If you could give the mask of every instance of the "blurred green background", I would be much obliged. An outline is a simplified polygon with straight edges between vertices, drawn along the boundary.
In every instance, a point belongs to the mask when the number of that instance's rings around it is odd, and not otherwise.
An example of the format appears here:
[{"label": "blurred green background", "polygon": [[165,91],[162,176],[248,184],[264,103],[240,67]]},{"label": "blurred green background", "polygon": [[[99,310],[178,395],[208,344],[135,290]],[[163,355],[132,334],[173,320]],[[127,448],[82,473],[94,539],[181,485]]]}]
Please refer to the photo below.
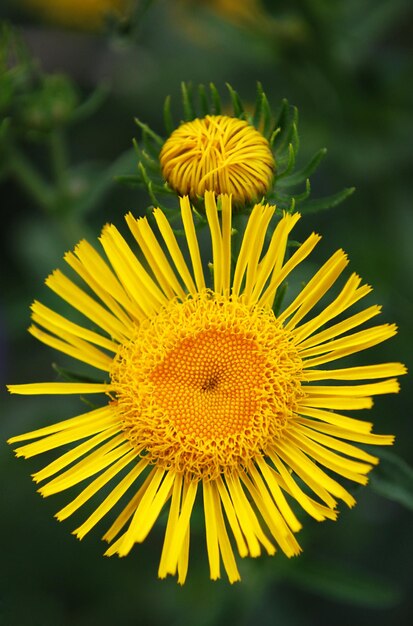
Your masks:
[{"label": "blurred green background", "polygon": [[[354,184],[356,192],[339,207],[302,219],[297,238],[315,229],[324,236],[313,262],[324,260],[340,246],[350,254],[351,268],[376,288],[368,303],[383,304],[382,321],[396,321],[400,334],[371,355],[380,360],[402,360],[412,370],[413,168],[413,8],[410,0],[292,0],[288,2],[158,0],[134,4],[132,16],[108,21],[100,30],[81,30],[48,22],[22,1],[1,3],[0,17],[17,27],[30,52],[46,73],[69,75],[75,91],[63,89],[60,103],[87,101],[96,89],[105,84],[105,94],[95,112],[66,129],[68,153],[61,155],[67,189],[85,201],[76,215],[63,204],[54,211],[47,210],[26,190],[8,162],[7,150],[0,151],[1,203],[0,379],[2,384],[47,380],[56,375],[50,363],[66,361],[28,335],[29,305],[34,298],[52,302],[42,281],[56,267],[63,267],[62,255],[82,236],[95,237],[108,219],[123,228],[123,214],[128,210],[141,215],[149,203],[145,192],[111,182],[115,173],[134,173],[136,165],[130,142],[139,132],[133,121],[135,115],[163,134],[162,107],[165,96],[170,94],[179,120],[180,81],[209,84],[212,80],[223,95],[227,81],[252,105],[257,80],[261,81],[271,103],[275,105],[284,97],[299,108],[302,163],[320,147],[328,147],[328,155],[312,181],[315,196],[324,196]],[[0,525],[1,547],[0,624],[7,626],[154,626],[250,624],[286,626],[369,624],[411,624],[413,613],[412,473],[401,463],[391,462],[373,473],[372,484],[355,492],[358,503],[353,511],[342,509],[338,523],[306,521],[300,539],[305,554],[291,562],[280,555],[241,562],[242,582],[231,587],[225,580],[209,582],[202,532],[193,532],[189,577],[183,589],[174,580],[158,581],[156,575],[163,530],[155,527],[148,540],[125,559],[104,558],[101,540],[105,522],[81,543],[69,533],[85,513],[60,524],[52,517],[66,500],[65,494],[42,501],[28,475],[42,466],[43,459],[16,460],[7,445],[1,442],[2,495]],[[2,391],[1,439],[83,411],[78,400],[13,397]],[[394,453],[412,465],[410,382],[405,376],[399,396],[378,399],[371,415],[376,432],[397,434]],[[51,176],[48,149],[59,152],[59,145],[49,146],[34,133],[19,136],[21,153],[46,177]],[[387,488],[388,499],[377,492]]]}]

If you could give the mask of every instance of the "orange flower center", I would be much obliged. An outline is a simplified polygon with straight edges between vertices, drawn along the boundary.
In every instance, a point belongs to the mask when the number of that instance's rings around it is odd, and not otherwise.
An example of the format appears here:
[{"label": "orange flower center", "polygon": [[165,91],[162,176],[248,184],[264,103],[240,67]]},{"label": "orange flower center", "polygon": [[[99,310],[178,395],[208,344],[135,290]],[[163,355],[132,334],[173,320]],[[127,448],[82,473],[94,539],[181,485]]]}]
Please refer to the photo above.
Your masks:
[{"label": "orange flower center", "polygon": [[130,342],[121,347],[112,367],[111,378],[116,397],[112,405],[118,413],[125,434],[140,454],[149,456],[151,462],[166,469],[191,475],[195,479],[214,478],[235,468],[246,467],[252,459],[263,454],[279,439],[295,411],[301,395],[302,363],[290,334],[279,325],[272,311],[252,308],[235,299],[205,292],[183,302],[173,301],[158,313],[157,317],[140,325]]},{"label": "orange flower center", "polygon": [[251,420],[257,408],[257,390],[262,386],[265,363],[265,359],[258,351],[255,342],[240,335],[214,330],[208,330],[183,340],[155,369],[149,378],[154,384],[154,395],[157,403],[171,418],[178,431],[185,435],[213,439],[235,435],[251,425]]}]

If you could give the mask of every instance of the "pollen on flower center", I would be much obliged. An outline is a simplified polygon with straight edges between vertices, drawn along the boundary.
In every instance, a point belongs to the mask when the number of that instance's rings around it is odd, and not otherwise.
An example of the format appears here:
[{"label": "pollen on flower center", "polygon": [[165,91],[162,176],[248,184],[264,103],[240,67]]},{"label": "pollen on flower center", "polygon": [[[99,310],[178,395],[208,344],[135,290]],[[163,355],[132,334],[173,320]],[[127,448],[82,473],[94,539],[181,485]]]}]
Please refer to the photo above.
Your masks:
[{"label": "pollen on flower center", "polygon": [[158,404],[170,415],[176,428],[185,435],[210,439],[217,439],[237,434],[250,426],[257,407],[257,392],[263,383],[266,363],[264,357],[259,352],[255,342],[239,334],[214,329],[201,332],[193,337],[185,338],[156,368],[149,378],[154,384],[154,395]]},{"label": "pollen on flower center", "polygon": [[270,146],[266,138],[245,120],[222,115],[214,116],[207,115],[205,118],[192,120],[179,126],[166,141],[160,153],[160,160],[163,176],[171,187],[181,195],[188,195],[194,199],[208,191],[231,194],[235,203],[242,205],[266,194],[270,187],[275,165]]},{"label": "pollen on flower center", "polygon": [[263,454],[281,435],[295,411],[297,402],[301,396],[302,363],[288,333],[278,324],[272,311],[251,308],[235,300],[206,292],[183,302],[174,301],[158,313],[156,319],[141,325],[132,340],[121,348],[111,371],[112,386],[116,391],[114,407],[122,418],[124,433],[141,454],[147,455],[153,464],[199,478],[213,478],[234,468],[247,465],[255,457]]}]

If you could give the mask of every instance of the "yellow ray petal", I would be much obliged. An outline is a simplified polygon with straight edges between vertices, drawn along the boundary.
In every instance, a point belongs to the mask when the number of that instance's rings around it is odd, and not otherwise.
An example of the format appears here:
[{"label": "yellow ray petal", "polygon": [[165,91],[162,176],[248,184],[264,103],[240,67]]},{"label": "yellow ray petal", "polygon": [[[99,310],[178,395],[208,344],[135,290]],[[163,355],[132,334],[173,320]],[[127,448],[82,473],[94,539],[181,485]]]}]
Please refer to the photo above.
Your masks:
[{"label": "yellow ray petal", "polygon": [[45,497],[46,497],[65,490],[77,484],[83,480],[95,474],[117,460],[131,449],[130,443],[125,441],[123,434],[116,435],[108,442],[102,445],[96,450],[70,468],[47,483],[38,490]]},{"label": "yellow ray petal", "polygon": [[264,291],[259,299],[258,303],[264,306],[273,307],[275,296],[278,288],[292,271],[296,267],[310,254],[321,238],[318,234],[312,233],[294,253],[282,267],[279,271],[274,271],[267,287]]},{"label": "yellow ray petal", "polygon": [[[73,532],[80,540],[111,510],[128,489],[137,479],[144,469],[147,467],[148,463],[143,457],[115,487],[98,507],[93,512],[82,525]],[[63,513],[60,511],[58,515],[59,516]]]},{"label": "yellow ray petal", "polygon": [[[271,452],[269,455],[275,467],[279,473],[287,488],[291,494],[305,511],[315,519],[318,521],[323,521],[326,517],[317,508],[312,500],[297,484],[293,477],[287,469],[281,459],[275,452]],[[331,507],[334,507],[336,503],[332,497],[325,491],[323,500]]]},{"label": "yellow ray petal", "polygon": [[272,535],[286,556],[291,557],[299,554],[301,549],[289,527],[272,500],[269,495],[265,486],[261,481],[261,487],[259,490],[247,475],[243,474],[242,479],[251,497]]},{"label": "yellow ray petal", "polygon": [[165,243],[177,270],[183,281],[185,286],[190,294],[193,295],[197,292],[193,279],[190,273],[175,236],[171,227],[166,217],[160,209],[155,209],[153,214]]},{"label": "yellow ray petal", "polygon": [[12,385],[8,385],[7,388],[10,393],[15,393],[21,395],[65,395],[72,394],[79,395],[99,393],[107,393],[113,390],[110,384],[102,383],[70,383],[48,382],[43,383],[33,383]]},{"label": "yellow ray petal", "polygon": [[[334,424],[325,423],[304,418],[296,418],[294,422],[305,426],[312,430],[316,430],[318,432],[326,433],[335,437],[339,437],[345,439],[355,442],[376,445],[392,445],[395,439],[395,435],[384,435],[367,432],[353,431],[347,429],[342,426],[338,426]],[[366,453],[356,448],[362,454],[368,454]]]},{"label": "yellow ray petal", "polygon": [[69,517],[102,488],[134,459],[136,459],[136,452],[132,450],[126,454],[114,463],[106,470],[88,485],[79,495],[54,516],[60,521],[61,521]]},{"label": "yellow ray petal", "polygon": [[334,339],[360,325],[377,315],[381,312],[381,306],[374,305],[364,310],[355,314],[336,324],[314,335],[310,336],[302,341],[298,340],[298,347],[301,352],[308,348],[321,345],[330,339]]},{"label": "yellow ray petal", "polygon": [[[338,427],[344,430],[348,430],[360,433],[370,433],[372,427],[372,423],[349,417],[335,413],[336,412],[322,410],[319,408],[307,406],[299,406],[299,415],[307,416]],[[372,404],[370,404],[369,409]]]},{"label": "yellow ray petal", "polygon": [[180,199],[181,214],[187,243],[192,264],[193,273],[197,289],[200,292],[206,288],[200,252],[192,214],[192,209],[188,197],[186,196]]},{"label": "yellow ray petal", "polygon": [[[239,295],[240,293],[245,274],[248,268],[250,268],[250,283],[252,278],[256,274],[258,261],[260,256],[267,226],[275,210],[275,207],[265,206],[258,204],[254,207],[248,220],[243,236],[239,253],[237,259],[233,280],[232,291],[235,295]],[[252,267],[253,263],[253,256],[255,259],[255,268]],[[249,285],[250,290],[253,285]],[[261,247],[259,244],[261,238]]]},{"label": "yellow ray petal", "polygon": [[366,474],[372,470],[371,464],[364,463],[345,458],[325,448],[296,430],[289,432],[289,439],[293,445],[298,445],[301,450],[319,463],[348,479],[365,485],[367,482]]},{"label": "yellow ray petal", "polygon": [[81,326],[70,321],[39,302],[35,300],[31,306],[32,312],[32,318],[35,323],[52,332],[58,336],[60,331],[73,335],[93,344],[98,345],[114,353],[118,350],[119,344],[99,334],[89,330]]},{"label": "yellow ray petal", "polygon": [[255,232],[252,234],[254,238],[249,244],[249,254],[246,272],[245,286],[243,293],[243,298],[246,303],[253,302],[252,293],[256,283],[259,262],[263,247],[269,223],[275,211],[275,206],[266,205],[261,207],[261,218],[258,226]]},{"label": "yellow ray petal", "polygon": [[299,213],[289,214],[284,213],[283,217],[277,225],[272,236],[266,253],[258,265],[255,283],[251,296],[251,303],[256,303],[259,299],[266,283],[272,272],[275,277],[281,270],[287,248],[288,236],[291,231],[301,216]]},{"label": "yellow ray petal", "polygon": [[269,555],[275,554],[275,547],[268,539],[262,529],[254,511],[249,502],[241,486],[239,477],[228,475],[226,481],[236,513],[248,545],[251,556],[259,556],[261,552],[259,542],[263,545]]},{"label": "yellow ray petal", "polygon": [[373,365],[368,365],[329,370],[320,370],[318,369],[305,371],[305,382],[312,382],[322,380],[356,380],[384,378],[407,374],[407,369],[403,364],[395,362],[384,363]]},{"label": "yellow ray petal", "polygon": [[134,514],[129,527],[124,536],[123,542],[119,549],[119,556],[127,555],[135,543],[141,543],[147,536],[157,519],[163,507],[170,496],[175,476],[173,472],[165,472],[165,470],[158,469],[154,472],[151,483],[148,486]]},{"label": "yellow ray petal", "polygon": [[348,280],[338,296],[317,315],[307,322],[293,329],[294,340],[298,343],[303,341],[321,327],[326,325],[330,321],[342,313],[358,301],[367,295],[371,290],[371,286],[365,285],[359,288],[361,278],[354,273]]},{"label": "yellow ray petal", "polygon": [[212,491],[212,486],[210,481],[205,481],[203,484],[204,508],[205,519],[206,537],[207,550],[210,572],[210,578],[213,580],[220,578],[220,559],[217,524],[217,518]]},{"label": "yellow ray petal", "polygon": [[222,249],[222,288],[224,294],[229,295],[231,283],[231,259],[232,237],[232,205],[230,196],[224,195],[220,195],[220,201],[222,221],[222,240],[223,244]]},{"label": "yellow ray petal", "polygon": [[350,396],[353,398],[357,397],[370,396],[382,394],[395,393],[399,392],[399,384],[397,379],[389,379],[383,381],[365,384],[356,385],[326,386],[316,385],[312,386],[308,385],[302,386],[307,396],[312,397],[328,396],[345,397]]},{"label": "yellow ray petal", "polygon": [[289,441],[285,440],[277,442],[277,453],[280,458],[289,465],[298,476],[329,506],[331,505],[324,495],[330,494],[344,501],[351,508],[355,503],[354,497],[336,481],[329,476],[303,453],[296,445],[292,445]]},{"label": "yellow ray petal", "polygon": [[126,217],[127,224],[141,249],[157,281],[167,297],[172,299],[176,294],[182,301],[185,297],[185,293],[176,276],[167,258],[155,236],[150,226],[146,217],[136,219],[130,212]]},{"label": "yellow ray petal", "polygon": [[212,498],[216,522],[218,539],[219,546],[225,570],[228,576],[229,581],[231,584],[240,580],[240,577],[236,563],[232,547],[228,535],[223,517],[220,498],[216,483],[216,482],[211,483],[212,489]]},{"label": "yellow ray petal", "polygon": [[305,407],[330,409],[337,410],[358,410],[371,408],[373,404],[371,397],[335,397],[323,396],[319,397],[313,396],[307,396],[300,400],[299,407],[299,413],[303,412],[302,408]]},{"label": "yellow ray petal", "polygon": [[224,507],[225,513],[235,539],[240,556],[244,557],[248,555],[248,548],[241,530],[235,510],[223,481],[221,477],[217,477],[216,483],[221,500]]},{"label": "yellow ray petal", "polygon": [[112,286],[112,281],[105,282],[105,274],[101,275],[98,270],[94,274],[89,266],[85,266],[72,252],[67,252],[64,257],[69,266],[72,267],[96,295],[106,306],[113,314],[120,321],[128,328],[132,328],[132,319],[137,318],[142,318],[142,312],[136,305],[130,301],[126,294],[122,297],[115,287],[114,294],[116,294],[122,299],[122,305],[121,307],[108,289]]},{"label": "yellow ray petal", "polygon": [[[153,477],[154,470],[153,467],[138,490],[115,520],[102,539],[108,542],[112,542],[115,536],[119,534],[122,529],[133,515]],[[121,535],[119,539],[109,548],[105,555],[109,556],[117,552],[119,547],[122,543],[124,535]]]},{"label": "yellow ray petal", "polygon": [[331,437],[323,433],[323,427],[319,428],[308,420],[300,419],[294,421],[294,426],[291,431],[301,433],[306,437],[312,439],[321,445],[351,457],[356,458],[371,464],[378,464],[378,458],[353,445],[345,443],[337,437],[341,437],[340,429],[336,429],[335,437]]},{"label": "yellow ray petal", "polygon": [[118,421],[110,406],[105,406],[60,422],[10,438],[7,442],[11,444],[29,439],[42,437],[68,429],[84,426],[91,422],[96,423],[97,425],[101,423],[101,421],[106,422],[106,418],[113,418],[113,424],[117,423]]},{"label": "yellow ray petal", "polygon": [[[262,458],[257,458],[257,464],[268,487],[272,498],[280,511],[283,517],[293,532],[297,532],[303,527],[293,512],[274,477],[269,466]],[[256,485],[258,490],[262,495],[265,503],[270,512],[272,510],[268,505],[269,501],[267,496],[267,492],[265,485],[258,472],[252,466],[251,471],[252,477]]]},{"label": "yellow ray petal", "polygon": [[65,276],[60,270],[56,270],[46,279],[46,283],[49,288],[101,328],[110,336],[121,343],[130,335],[130,328],[102,306]]},{"label": "yellow ray petal", "polygon": [[[301,320],[315,305],[330,288],[334,283],[347,265],[348,261],[347,255],[341,250],[338,250],[317,272],[301,291],[291,304],[279,315],[279,320],[284,324],[286,329],[291,330],[296,327]],[[292,316],[286,324],[285,321]]]},{"label": "yellow ray petal", "polygon": [[22,456],[28,458],[79,440],[109,429],[119,429],[119,425],[115,423],[113,417],[109,415],[106,419],[102,419],[94,421],[90,421],[77,427],[68,428],[56,433],[43,437],[23,446],[18,447],[15,452],[18,457]]},{"label": "yellow ray petal", "polygon": [[300,350],[300,354],[301,358],[306,359],[306,365],[308,368],[308,363],[307,359],[316,355],[334,352],[344,352],[348,349],[353,349],[353,351],[358,351],[364,349],[364,346],[369,347],[376,345],[381,342],[396,334],[397,328],[395,324],[384,324],[370,328],[336,339],[314,346],[315,347]]},{"label": "yellow ray petal", "polygon": [[32,475],[33,480],[37,483],[42,481],[56,474],[66,467],[86,454],[91,450],[110,438],[114,435],[119,432],[118,427],[112,427],[90,438],[81,444],[78,445],[73,449],[63,454],[49,464],[41,470]]},{"label": "yellow ray petal", "polygon": [[221,294],[223,286],[223,244],[221,231],[219,223],[215,198],[213,193],[205,193],[205,210],[212,242],[213,271],[214,281],[214,291]]},{"label": "yellow ray petal", "polygon": [[83,272],[82,278],[93,288],[97,285],[101,289],[105,291],[113,297],[123,308],[116,307],[113,312],[118,316],[120,311],[121,320],[125,314],[123,309],[129,313],[134,317],[136,316],[136,306],[129,298],[123,287],[111,269],[94,248],[84,239],[75,247],[74,252],[80,261]]},{"label": "yellow ray petal", "polygon": [[[181,499],[183,483],[182,474],[177,474],[172,491],[171,502],[165,534],[164,540],[158,572],[159,578],[165,578],[168,573],[166,563],[167,556],[172,548],[177,523],[178,523]],[[176,568],[173,572],[169,572],[172,574],[176,574]]]},{"label": "yellow ray petal", "polygon": [[150,317],[160,309],[167,301],[165,296],[146,271],[114,225],[108,225],[103,229],[100,240],[111,263],[129,296],[138,306],[146,316]]},{"label": "yellow ray petal", "polygon": [[[29,327],[28,332],[46,345],[52,348],[70,356],[80,361],[88,364],[100,370],[107,372],[109,371],[112,363],[112,359],[101,351],[82,340],[72,336],[72,343],[58,339],[58,338],[43,331],[33,324]],[[60,331],[62,336],[65,334],[64,331]]]},{"label": "yellow ray petal", "polygon": [[189,519],[187,528],[184,537],[181,549],[179,553],[177,566],[178,576],[177,580],[178,584],[183,585],[186,579],[188,568],[189,557],[190,535],[190,521]]},{"label": "yellow ray petal", "polygon": [[169,552],[165,554],[165,573],[175,573],[184,546],[184,542],[188,540],[188,532],[192,510],[194,504],[198,486],[198,482],[188,480],[184,482],[180,515],[175,527],[174,539],[171,543]]}]

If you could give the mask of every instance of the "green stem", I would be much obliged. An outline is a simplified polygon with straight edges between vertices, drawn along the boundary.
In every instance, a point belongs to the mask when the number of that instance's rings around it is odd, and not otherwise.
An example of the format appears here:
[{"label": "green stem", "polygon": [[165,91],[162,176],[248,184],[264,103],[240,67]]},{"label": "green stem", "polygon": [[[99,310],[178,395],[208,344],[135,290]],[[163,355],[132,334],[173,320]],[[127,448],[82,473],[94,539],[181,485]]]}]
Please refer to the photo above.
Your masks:
[{"label": "green stem", "polygon": [[24,155],[14,148],[10,150],[8,164],[10,173],[19,181],[26,190],[34,199],[41,208],[47,213],[53,213],[54,196],[52,188],[43,178]]},{"label": "green stem", "polygon": [[67,186],[68,178],[67,174],[68,168],[68,158],[65,139],[63,132],[59,129],[55,129],[51,134],[50,139],[50,145],[51,165],[55,179],[57,195],[56,202],[56,210],[63,210],[67,208]]}]

